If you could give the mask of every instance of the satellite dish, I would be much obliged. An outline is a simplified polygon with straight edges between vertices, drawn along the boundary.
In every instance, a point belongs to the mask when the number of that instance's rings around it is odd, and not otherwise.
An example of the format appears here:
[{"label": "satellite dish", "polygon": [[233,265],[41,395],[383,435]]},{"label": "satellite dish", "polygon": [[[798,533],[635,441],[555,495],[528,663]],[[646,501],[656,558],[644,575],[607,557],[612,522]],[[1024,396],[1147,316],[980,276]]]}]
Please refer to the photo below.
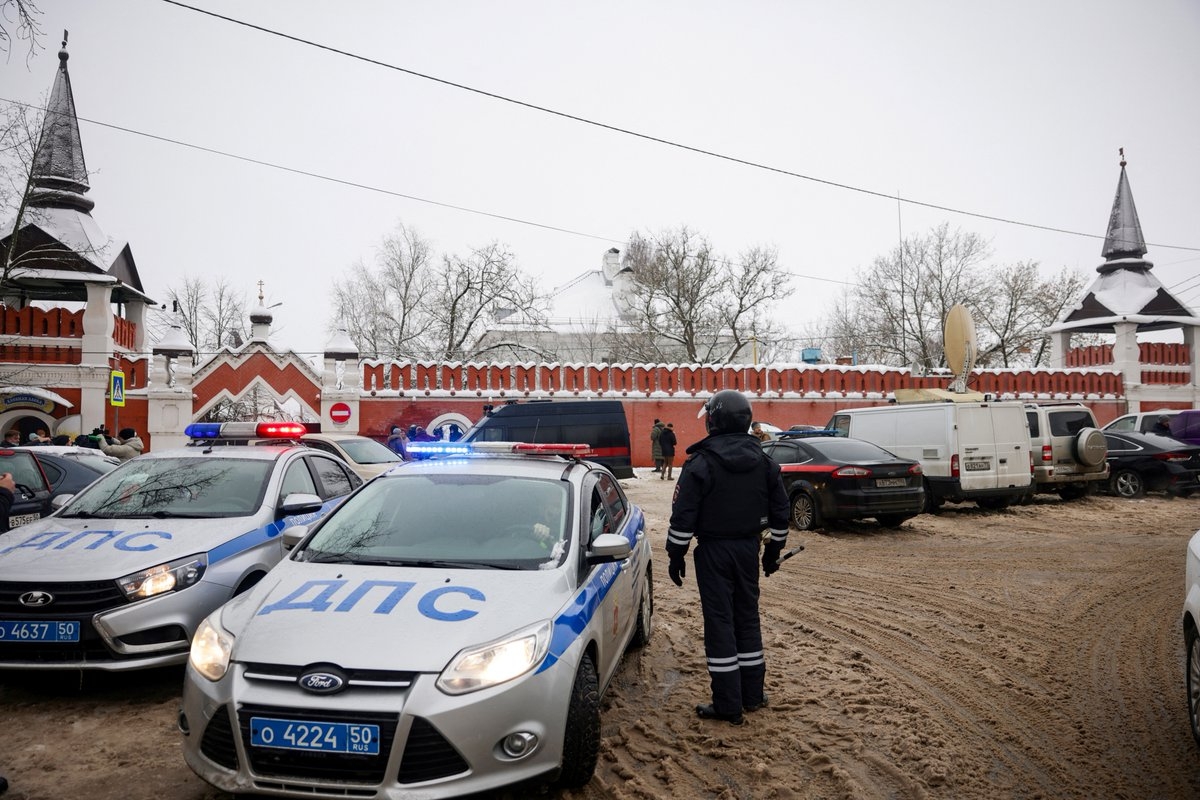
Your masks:
[{"label": "satellite dish", "polygon": [[943,345],[948,367],[955,377],[950,387],[952,391],[961,393],[966,391],[966,379],[975,363],[977,352],[977,344],[975,327],[968,310],[962,304],[956,304],[950,310],[944,323]]}]

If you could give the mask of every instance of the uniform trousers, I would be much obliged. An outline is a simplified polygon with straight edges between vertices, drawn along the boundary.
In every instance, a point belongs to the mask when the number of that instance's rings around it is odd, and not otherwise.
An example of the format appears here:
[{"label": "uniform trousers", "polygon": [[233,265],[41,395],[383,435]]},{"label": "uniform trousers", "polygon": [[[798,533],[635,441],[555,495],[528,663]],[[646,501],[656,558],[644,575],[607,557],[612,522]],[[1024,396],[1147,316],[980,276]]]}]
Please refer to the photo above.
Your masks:
[{"label": "uniform trousers", "polygon": [[759,705],[763,700],[765,665],[759,616],[759,535],[728,539],[706,537],[698,538],[694,556],[695,572],[703,613],[705,650],[715,711],[720,714],[740,714],[743,708]]}]

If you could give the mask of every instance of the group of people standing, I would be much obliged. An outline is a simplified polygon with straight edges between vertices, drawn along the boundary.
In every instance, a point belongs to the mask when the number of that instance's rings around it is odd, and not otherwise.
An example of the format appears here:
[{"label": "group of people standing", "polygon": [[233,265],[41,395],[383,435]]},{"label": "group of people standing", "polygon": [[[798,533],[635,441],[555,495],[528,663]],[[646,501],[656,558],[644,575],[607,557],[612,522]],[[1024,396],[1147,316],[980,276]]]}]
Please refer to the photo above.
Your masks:
[{"label": "group of people standing", "polygon": [[77,446],[97,449],[122,461],[128,460],[142,454],[145,448],[144,442],[133,427],[127,427],[120,430],[117,437],[111,437],[103,427],[95,429],[91,434],[81,434],[72,440],[70,436],[62,434],[51,438],[43,427],[30,433],[27,439],[23,440],[19,429],[9,429],[4,436],[3,441],[4,447],[35,446],[53,445],[58,446]]},{"label": "group of people standing", "polygon": [[677,443],[677,439],[672,423],[664,423],[656,417],[650,434],[653,456],[655,464],[654,472],[659,473],[660,479],[673,480],[673,464]]}]

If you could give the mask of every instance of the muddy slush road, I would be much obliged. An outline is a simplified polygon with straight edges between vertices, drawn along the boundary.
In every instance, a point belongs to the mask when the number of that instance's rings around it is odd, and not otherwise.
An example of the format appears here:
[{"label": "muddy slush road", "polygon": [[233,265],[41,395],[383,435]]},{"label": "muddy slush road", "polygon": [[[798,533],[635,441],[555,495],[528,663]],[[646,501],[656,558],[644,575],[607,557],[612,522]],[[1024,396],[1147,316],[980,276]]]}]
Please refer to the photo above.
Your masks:
[{"label": "muddy slush road", "polygon": [[[916,518],[894,531],[867,522],[820,532],[792,532],[789,543],[807,548],[763,584],[762,609],[770,704],[740,727],[697,719],[692,707],[708,699],[700,613],[691,565],[683,589],[666,580],[663,551],[672,484],[640,469],[639,478],[623,482],[633,500],[645,508],[656,559],[656,626],[650,646],[629,656],[604,698],[601,760],[594,780],[582,790],[541,795],[562,800],[677,798],[842,798],[990,800],[996,798],[1200,798],[1200,755],[1185,718],[1181,614],[1185,542],[1200,526],[1200,498],[1125,500],[1103,496],[1065,503],[1050,495],[1002,512],[983,512],[969,504]],[[5,799],[214,800],[229,798],[197,779],[183,763],[175,720],[182,668],[132,676],[62,675],[35,678],[0,673],[0,770],[13,785]]]}]

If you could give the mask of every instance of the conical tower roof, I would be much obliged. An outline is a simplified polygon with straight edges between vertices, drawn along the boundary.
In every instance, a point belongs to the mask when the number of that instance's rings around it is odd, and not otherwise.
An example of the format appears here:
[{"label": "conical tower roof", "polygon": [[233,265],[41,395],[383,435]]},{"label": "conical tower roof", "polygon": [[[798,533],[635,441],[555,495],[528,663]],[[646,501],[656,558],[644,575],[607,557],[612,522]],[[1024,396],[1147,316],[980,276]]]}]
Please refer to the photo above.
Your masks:
[{"label": "conical tower roof", "polygon": [[29,299],[66,300],[87,300],[87,283],[113,283],[113,302],[124,302],[134,299],[147,300],[129,244],[112,242],[90,215],[95,203],[85,195],[90,188],[69,72],[65,31],[63,45],[58,54],[59,63],[31,166],[28,198],[18,227],[0,239],[0,251],[13,249],[12,271],[4,277],[10,287]]},{"label": "conical tower roof", "polygon": [[1102,253],[1106,260],[1096,268],[1099,275],[1076,305],[1068,309],[1058,323],[1048,328],[1049,332],[1068,330],[1093,333],[1113,333],[1115,324],[1122,322],[1136,322],[1138,332],[1160,330],[1200,324],[1192,311],[1165,288],[1151,272],[1153,264],[1143,258],[1147,250],[1126,171],[1126,162],[1122,148],[1119,178]]}]

